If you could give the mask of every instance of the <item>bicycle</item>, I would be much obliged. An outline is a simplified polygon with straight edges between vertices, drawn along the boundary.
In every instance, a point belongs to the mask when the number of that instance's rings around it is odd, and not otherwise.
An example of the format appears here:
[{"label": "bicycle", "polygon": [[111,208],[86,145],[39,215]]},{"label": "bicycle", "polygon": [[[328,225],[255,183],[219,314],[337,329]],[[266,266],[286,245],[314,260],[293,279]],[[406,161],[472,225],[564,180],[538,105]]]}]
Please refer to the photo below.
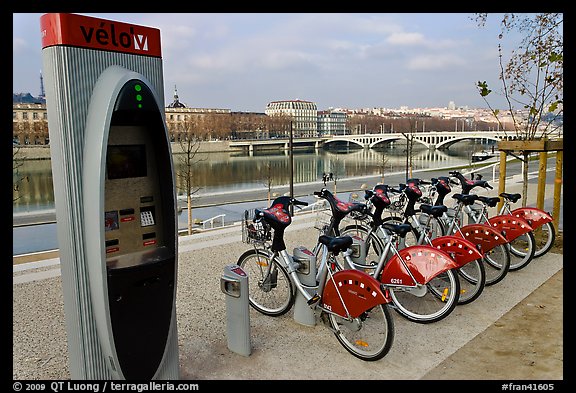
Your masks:
[{"label": "bicycle", "polygon": [[[322,226],[323,233],[339,233],[346,237],[338,228],[338,224],[346,214],[355,214],[356,219],[369,216],[375,224],[369,230],[362,225],[363,234],[350,232],[349,236],[353,239],[353,253],[342,262],[342,268],[364,271],[380,281],[389,292],[392,299],[392,308],[408,320],[422,324],[440,321],[450,314],[458,303],[460,294],[460,284],[456,271],[458,265],[448,253],[430,245],[420,245],[403,248],[397,248],[398,240],[404,238],[410,229],[408,225],[378,225],[377,215],[369,212],[365,204],[342,202],[325,188],[314,194],[327,200],[333,212],[329,224]],[[378,236],[373,231],[378,231]]]},{"label": "bicycle", "polygon": [[[501,232],[503,228],[496,228],[489,224],[473,222],[469,224],[463,224],[463,208],[475,202],[478,196],[474,195],[452,194],[452,198],[456,200],[456,205],[449,209],[440,217],[432,217],[431,220],[437,233],[444,234],[452,234],[466,238],[481,248],[484,255],[486,278],[485,286],[491,286],[503,280],[510,270],[511,254],[507,239]],[[460,185],[449,177],[442,176],[437,178],[432,178],[428,190],[428,198],[435,199],[434,206],[444,206],[444,197],[452,193],[451,184]],[[419,222],[428,217],[425,213],[419,213]]]},{"label": "bicycle", "polygon": [[[243,253],[236,263],[247,272],[250,281],[249,290],[249,303],[256,311],[269,316],[280,316],[289,311],[295,303],[296,296],[301,296],[306,303],[332,331],[342,346],[354,356],[365,361],[375,361],[384,357],[389,351],[392,345],[394,336],[394,323],[388,305],[391,301],[390,297],[382,290],[378,281],[364,272],[349,269],[345,270],[334,270],[336,256],[349,248],[352,243],[351,237],[337,237],[321,236],[317,239],[324,249],[323,258],[316,273],[314,261],[299,261],[287,252],[284,237],[285,229],[291,224],[290,207],[308,204],[289,197],[283,196],[275,199],[268,209],[255,209],[253,217],[247,210],[243,224],[243,239],[253,244],[254,248]],[[299,277],[299,271],[312,270],[314,284],[310,285],[304,283]]]},{"label": "bicycle", "polygon": [[[495,207],[500,201],[500,197],[492,197],[480,196],[476,199],[481,205],[474,203],[465,206],[463,210],[471,222],[480,223],[487,223],[500,230],[504,235],[508,241],[508,247],[511,255],[510,271],[520,270],[526,266],[533,260],[536,249],[536,242],[532,227],[519,213],[514,220],[509,220],[510,214],[498,214],[492,217],[488,218],[488,207]],[[458,179],[462,188],[462,194],[469,194],[474,188],[479,187],[486,189],[494,189],[487,181],[483,180],[481,175],[467,179],[459,171],[452,171],[448,173]],[[522,212],[528,212],[528,210],[522,210]]]},{"label": "bicycle", "polygon": [[[365,190],[365,199],[374,206],[375,223],[369,227],[380,226],[380,222],[385,223],[408,224],[412,226],[406,237],[411,233],[414,238],[410,245],[417,245],[428,244],[448,253],[458,264],[457,272],[460,283],[460,293],[458,304],[462,305],[470,303],[478,298],[484,290],[486,279],[486,273],[482,259],[483,255],[479,251],[476,245],[464,238],[448,235],[434,233],[433,220],[429,219],[420,221],[415,218],[415,213],[421,210],[431,217],[438,217],[446,211],[446,206],[433,206],[422,203],[419,209],[414,208],[414,197],[405,195],[408,203],[402,220],[393,216],[381,218],[384,210],[390,205],[390,199],[388,195],[388,190],[395,190],[387,185],[377,185],[371,190]],[[358,235],[360,230],[357,225],[346,227],[342,232],[343,235],[350,234]],[[368,239],[370,229],[364,231],[363,237]],[[400,241],[399,247],[406,247],[406,242],[404,238],[404,245]],[[377,230],[375,234],[381,234]]]},{"label": "bicycle", "polygon": [[548,252],[554,244],[556,236],[555,226],[553,224],[553,218],[551,214],[541,209],[533,207],[521,207],[511,210],[510,203],[515,203],[521,198],[521,194],[515,193],[514,194],[503,192],[498,195],[503,198],[503,204],[498,214],[509,214],[517,217],[524,218],[533,229],[536,243],[534,258],[539,258]]}]

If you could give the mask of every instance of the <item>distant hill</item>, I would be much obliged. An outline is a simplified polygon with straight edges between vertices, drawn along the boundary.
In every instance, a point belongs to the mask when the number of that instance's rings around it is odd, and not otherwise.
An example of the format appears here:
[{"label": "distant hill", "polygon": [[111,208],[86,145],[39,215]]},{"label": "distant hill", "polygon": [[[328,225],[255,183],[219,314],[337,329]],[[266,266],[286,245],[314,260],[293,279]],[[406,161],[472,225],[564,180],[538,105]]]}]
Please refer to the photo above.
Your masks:
[{"label": "distant hill", "polygon": [[18,94],[13,94],[13,103],[32,104],[45,104],[46,102],[45,98],[37,97],[32,96],[30,93],[16,93]]}]

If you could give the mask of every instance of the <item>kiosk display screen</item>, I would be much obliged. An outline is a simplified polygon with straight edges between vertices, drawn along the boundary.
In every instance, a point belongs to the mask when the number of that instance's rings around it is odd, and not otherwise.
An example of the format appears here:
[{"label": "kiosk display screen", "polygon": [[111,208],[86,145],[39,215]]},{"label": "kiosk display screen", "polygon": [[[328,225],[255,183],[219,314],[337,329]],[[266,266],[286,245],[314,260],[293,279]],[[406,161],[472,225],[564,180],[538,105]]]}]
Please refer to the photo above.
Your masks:
[{"label": "kiosk display screen", "polygon": [[106,160],[107,173],[109,180],[139,177],[143,177],[147,176],[146,146],[142,143],[137,145],[109,145]]}]

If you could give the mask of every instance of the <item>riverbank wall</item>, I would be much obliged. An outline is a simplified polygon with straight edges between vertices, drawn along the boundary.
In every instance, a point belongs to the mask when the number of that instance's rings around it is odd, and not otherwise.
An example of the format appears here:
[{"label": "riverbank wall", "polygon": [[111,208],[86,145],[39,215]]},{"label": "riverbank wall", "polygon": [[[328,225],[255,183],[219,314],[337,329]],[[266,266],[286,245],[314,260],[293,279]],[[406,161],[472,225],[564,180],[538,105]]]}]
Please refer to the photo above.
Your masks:
[{"label": "riverbank wall", "polygon": [[[13,159],[18,160],[47,160],[51,158],[49,145],[38,145],[30,146],[26,145],[22,146],[13,147]],[[219,152],[242,151],[242,148],[231,148],[229,142],[230,141],[204,141],[200,143],[198,152],[202,153]],[[179,143],[171,143],[172,152],[175,154],[184,153]]]}]

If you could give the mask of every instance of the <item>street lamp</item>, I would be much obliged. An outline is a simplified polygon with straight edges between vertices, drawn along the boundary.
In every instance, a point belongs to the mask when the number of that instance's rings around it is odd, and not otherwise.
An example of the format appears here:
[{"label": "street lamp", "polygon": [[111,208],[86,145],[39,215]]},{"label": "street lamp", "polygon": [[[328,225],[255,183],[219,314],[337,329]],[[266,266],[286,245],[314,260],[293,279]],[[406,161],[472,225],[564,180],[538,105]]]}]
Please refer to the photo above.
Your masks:
[{"label": "street lamp", "polygon": [[[289,146],[290,171],[290,197],[294,199],[294,173],[293,150],[293,123],[291,120],[290,123]],[[294,215],[294,211],[293,204],[290,204],[290,213],[292,217]]]}]

